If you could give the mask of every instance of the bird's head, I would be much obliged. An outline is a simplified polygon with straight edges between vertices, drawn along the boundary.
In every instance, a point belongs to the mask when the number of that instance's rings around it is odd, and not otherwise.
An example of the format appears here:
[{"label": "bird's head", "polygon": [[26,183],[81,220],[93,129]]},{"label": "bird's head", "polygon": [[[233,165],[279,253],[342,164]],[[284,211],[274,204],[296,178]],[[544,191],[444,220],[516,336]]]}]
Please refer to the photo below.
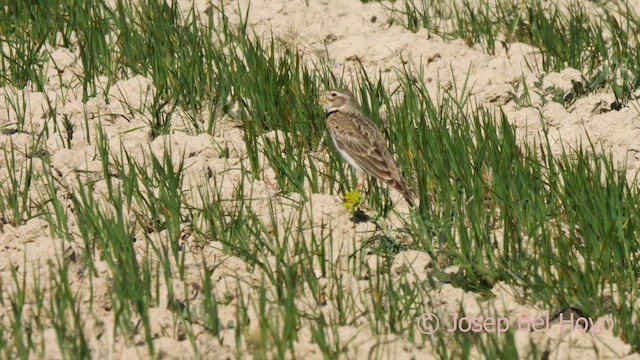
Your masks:
[{"label": "bird's head", "polygon": [[346,89],[332,89],[327,91],[320,97],[319,102],[327,113],[334,111],[340,110],[344,111],[345,110],[358,111],[358,104],[353,94],[350,90]]}]

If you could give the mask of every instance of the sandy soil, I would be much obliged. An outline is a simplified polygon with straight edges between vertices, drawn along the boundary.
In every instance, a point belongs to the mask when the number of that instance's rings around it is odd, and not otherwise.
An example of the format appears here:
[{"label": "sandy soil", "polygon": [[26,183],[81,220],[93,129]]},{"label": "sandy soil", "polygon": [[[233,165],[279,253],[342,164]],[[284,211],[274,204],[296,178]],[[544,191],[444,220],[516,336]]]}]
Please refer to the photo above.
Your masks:
[{"label": "sandy soil", "polygon": [[[403,64],[422,69],[429,78],[429,90],[435,93],[438,86],[449,87],[467,80],[479,102],[491,106],[501,106],[522,137],[534,137],[543,129],[548,131],[559,152],[562,138],[565,145],[577,145],[586,133],[612,153],[617,162],[628,158],[628,177],[633,178],[640,167],[640,103],[636,102],[616,112],[609,108],[615,97],[609,92],[597,93],[580,99],[568,109],[556,103],[520,108],[509,99],[517,84],[525,82],[532,88],[541,75],[545,84],[570,89],[572,80],[580,80],[580,70],[568,69],[560,73],[539,74],[531,72],[525,62],[536,62],[535,49],[525,44],[511,44],[509,49],[499,48],[492,57],[478,47],[470,48],[461,41],[447,42],[423,30],[414,33],[396,25],[389,26],[386,8],[394,4],[364,4],[356,0],[312,0],[307,7],[303,1],[252,0],[249,25],[264,37],[274,36],[305,53],[309,60],[326,58],[337,73],[355,74],[358,59],[370,74],[382,73],[391,88],[396,82],[394,70]],[[92,125],[101,114],[130,114],[125,104],[141,109],[152,100],[154,87],[150,79],[139,76],[118,81],[109,91],[109,105],[99,96],[83,104],[80,83],[77,76],[83,73],[78,53],[50,45],[51,59],[46,65],[49,76],[46,93],[58,103],[59,115],[67,115],[77,131],[72,150],[65,149],[60,138],[53,136],[46,143],[53,166],[65,184],[76,187],[78,170],[83,170],[80,179],[99,179],[100,163],[96,158],[95,143],[87,144],[85,133],[95,137],[94,128],[85,128],[85,111]],[[231,124],[222,124],[213,135],[189,136],[179,131],[183,125],[178,120],[172,125],[173,135],[155,138],[148,147],[148,125],[141,116],[133,116],[130,123],[116,116],[104,124],[106,133],[113,139],[109,145],[117,153],[121,144],[140,160],[149,150],[159,156],[170,141],[173,149],[183,149],[189,169],[189,184],[197,184],[205,174],[225,174],[217,184],[224,191],[231,191],[241,175],[237,165],[247,160],[242,132]],[[0,237],[0,280],[9,287],[12,265],[27,263],[18,272],[39,272],[43,279],[49,270],[48,261],[58,256],[73,258],[82,250],[71,244],[62,245],[50,237],[46,220],[34,219],[21,226],[5,225]],[[98,260],[99,278],[94,280],[93,315],[89,316],[88,282],[81,274],[78,263],[72,261],[69,275],[73,290],[85,294],[79,307],[89,320],[85,325],[94,357],[134,358],[146,356],[146,349],[140,338],[130,342],[112,337],[113,315],[108,310],[108,267]],[[607,332],[597,335],[563,330],[559,323],[542,332],[516,332],[517,350],[526,353],[532,343],[548,352],[551,358],[640,358],[627,343]],[[330,230],[335,240],[332,262],[346,266],[353,244],[366,240],[370,230],[367,224],[355,226],[345,217],[336,216],[344,211],[339,196],[316,194],[302,208],[283,198],[277,202],[283,221],[302,214],[310,230],[323,237]],[[468,315],[481,315],[489,309],[512,320],[524,316],[544,315],[544,310],[519,302],[516,291],[500,283],[491,290],[497,296],[488,301],[448,285],[433,294],[434,310],[442,318],[462,305]],[[202,256],[219,265],[211,275],[218,298],[234,293],[236,287],[243,285],[245,294],[254,293],[251,284],[259,284],[262,273],[247,271],[244,261],[225,255],[215,243],[186,254],[188,285],[197,288],[200,281]],[[346,355],[350,358],[366,357],[375,347],[384,358],[412,359],[436,357],[433,349],[415,344],[398,336],[373,336],[366,324],[339,327],[339,337],[353,340]],[[159,304],[151,310],[154,340],[161,358],[191,358],[195,356],[189,342],[183,340],[166,304]],[[200,326],[193,325],[201,356],[207,358],[234,358],[235,345],[233,328],[223,330],[218,340]],[[28,88],[0,90],[10,96],[28,98],[27,126],[40,129],[47,118],[45,96]],[[424,277],[432,260],[427,253],[408,251],[397,256],[391,270],[399,277],[407,268],[415,270],[417,281]],[[254,182],[253,194],[264,193],[263,200],[255,200],[253,207],[268,220],[267,196],[277,193],[272,170],[265,168],[265,180]],[[322,359],[318,346],[312,342],[310,328],[301,328],[295,358]],[[0,147],[14,146],[26,152],[33,146],[27,134],[0,135]],[[44,332],[48,358],[60,358],[54,330]],[[5,103],[0,102],[0,125],[15,122],[15,116]],[[348,293],[359,293],[365,285],[345,272]],[[219,308],[223,323],[235,319],[234,303]],[[225,5],[232,21],[238,22],[236,1],[228,1]],[[205,0],[195,0],[196,10],[203,12],[210,6]],[[229,158],[222,157],[215,142],[231,149]],[[107,191],[104,182],[97,181],[94,192],[99,193]],[[0,157],[0,177],[7,178],[4,159]],[[315,306],[313,299],[301,298],[299,306]],[[193,5],[193,1],[181,1],[185,12]],[[330,297],[325,312],[330,315],[334,306]],[[377,262],[373,257],[368,262],[374,272]],[[186,191],[197,197],[196,189],[187,187]],[[70,229],[78,231],[73,215]],[[136,243],[142,254],[145,245]],[[323,286],[335,286],[322,279]],[[189,293],[194,289],[178,289]]]}]

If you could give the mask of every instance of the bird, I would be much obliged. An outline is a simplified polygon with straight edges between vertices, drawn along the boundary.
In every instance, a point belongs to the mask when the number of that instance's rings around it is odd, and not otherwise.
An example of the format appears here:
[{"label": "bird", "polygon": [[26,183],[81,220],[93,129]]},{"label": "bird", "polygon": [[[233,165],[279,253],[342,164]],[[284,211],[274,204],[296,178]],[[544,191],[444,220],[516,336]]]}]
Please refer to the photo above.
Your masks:
[{"label": "bird", "polygon": [[414,192],[402,177],[384,136],[378,127],[362,113],[353,93],[347,89],[330,89],[321,96],[319,101],[325,111],[325,118],[328,131],[338,152],[344,160],[354,168],[358,177],[358,183],[356,190],[360,190],[366,173],[401,193],[411,207],[415,207]]}]

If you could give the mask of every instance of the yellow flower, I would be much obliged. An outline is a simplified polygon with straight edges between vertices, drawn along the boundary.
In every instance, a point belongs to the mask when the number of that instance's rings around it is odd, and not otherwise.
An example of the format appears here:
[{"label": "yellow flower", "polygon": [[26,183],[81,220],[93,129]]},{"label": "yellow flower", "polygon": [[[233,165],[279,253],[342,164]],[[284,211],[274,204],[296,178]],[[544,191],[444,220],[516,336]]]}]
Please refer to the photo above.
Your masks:
[{"label": "yellow flower", "polygon": [[343,205],[346,209],[353,210],[357,209],[361,204],[362,202],[362,197],[359,191],[357,190],[353,190],[355,191],[347,192],[345,195]]}]

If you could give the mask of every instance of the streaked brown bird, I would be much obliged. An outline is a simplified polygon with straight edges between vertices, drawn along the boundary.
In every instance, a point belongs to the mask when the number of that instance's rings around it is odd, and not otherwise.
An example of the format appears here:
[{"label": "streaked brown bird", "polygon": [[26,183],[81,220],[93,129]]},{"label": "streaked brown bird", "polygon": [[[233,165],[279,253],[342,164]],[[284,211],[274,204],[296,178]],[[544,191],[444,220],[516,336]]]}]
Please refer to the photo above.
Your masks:
[{"label": "streaked brown bird", "polygon": [[402,194],[411,207],[415,207],[414,195],[412,190],[403,179],[401,175],[382,132],[366,117],[362,113],[353,93],[347,89],[333,89],[328,91],[319,99],[326,113],[326,120],[329,133],[339,153],[357,172],[359,181],[357,189],[361,189],[364,175],[367,174],[385,183]]}]

